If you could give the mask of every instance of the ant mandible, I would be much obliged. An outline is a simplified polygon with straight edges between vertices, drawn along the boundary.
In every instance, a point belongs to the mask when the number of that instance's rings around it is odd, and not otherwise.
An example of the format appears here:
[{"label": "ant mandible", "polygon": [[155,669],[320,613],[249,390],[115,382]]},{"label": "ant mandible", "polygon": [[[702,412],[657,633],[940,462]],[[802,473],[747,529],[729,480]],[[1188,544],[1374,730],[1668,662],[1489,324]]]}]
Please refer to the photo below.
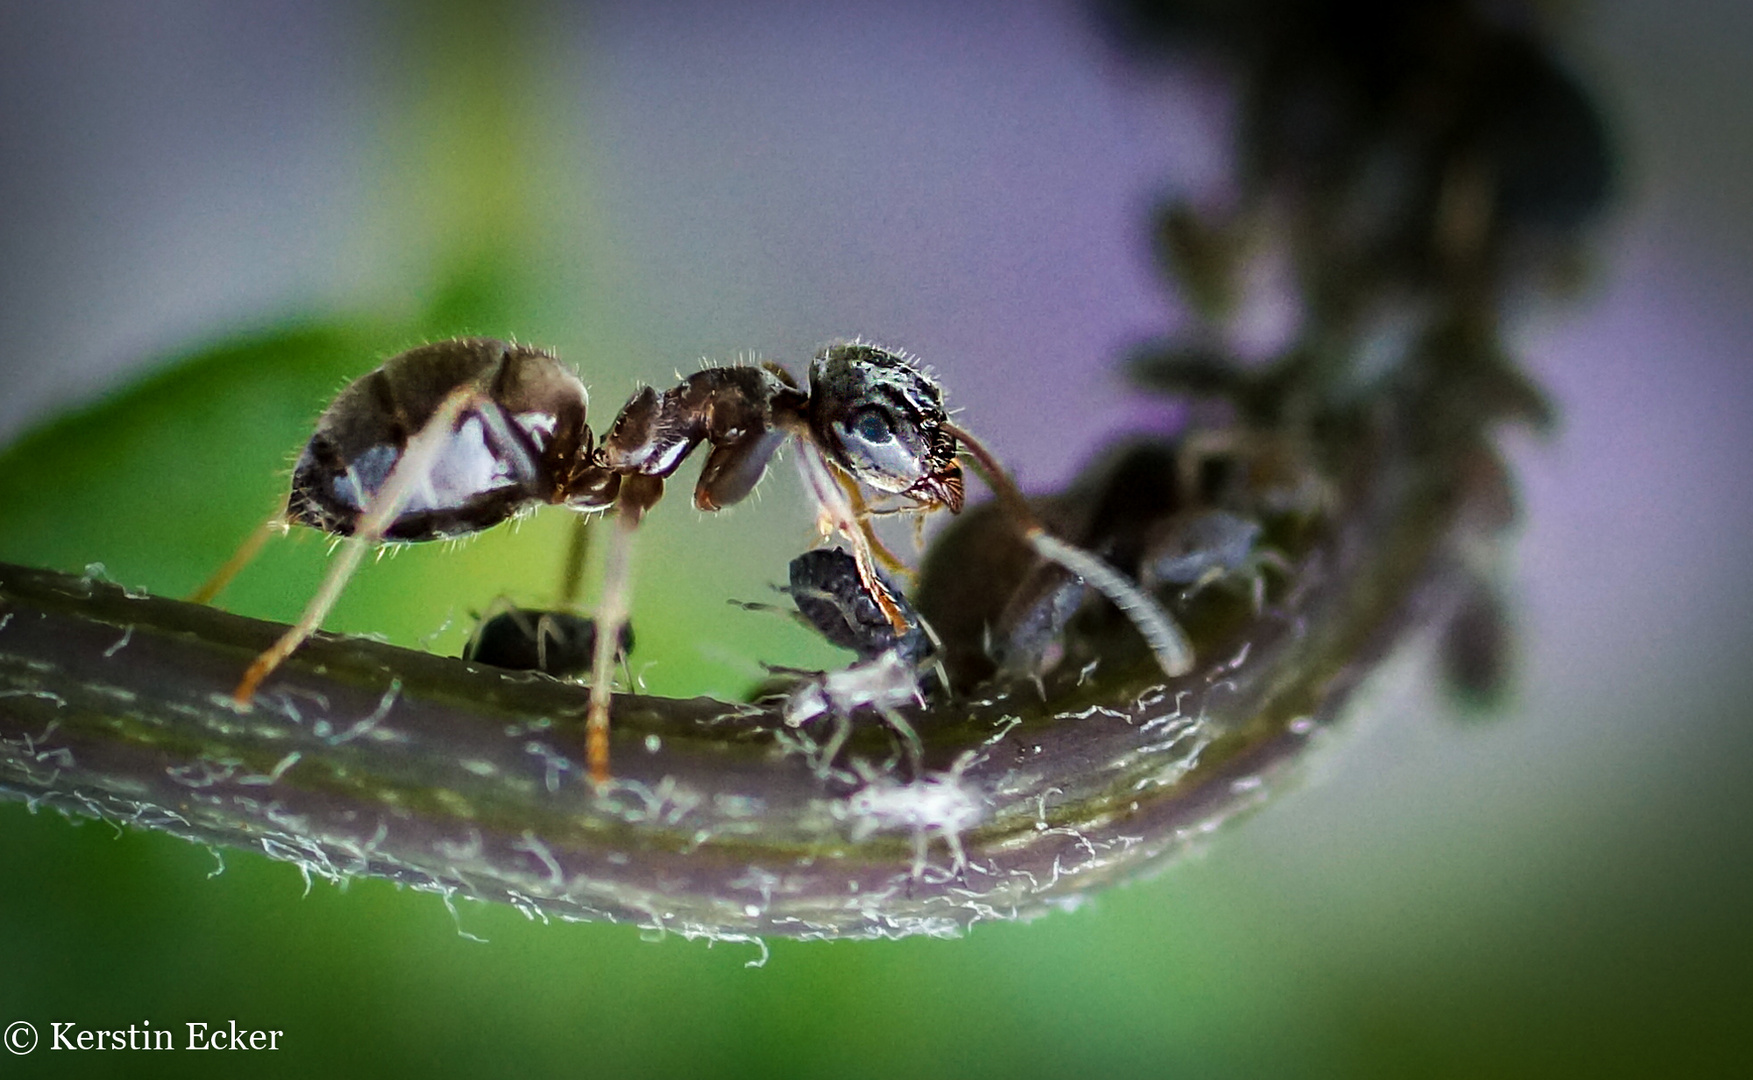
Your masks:
[{"label": "ant mandible", "polygon": [[782,443],[793,438],[823,536],[837,531],[849,541],[863,584],[898,634],[909,630],[908,617],[876,572],[876,561],[900,565],[873,535],[865,489],[900,500],[904,511],[961,510],[964,488],[957,443],[973,455],[1019,531],[1042,557],[1067,567],[1114,601],[1138,626],[1168,675],[1183,675],[1193,663],[1186,639],[1152,599],[1098,558],[1046,533],[1004,471],[980,443],[948,419],[939,387],[902,354],[859,341],[827,347],[812,360],[807,389],[775,364],[705,367],[662,394],[646,386],[625,405],[598,446],[586,421],[587,392],[575,373],[550,352],[482,337],[432,343],[397,355],[344,389],[322,415],[295,467],[288,501],[192,599],[210,600],[272,532],[297,523],[348,539],[301,618],[251,664],[232,695],[247,709],[262,681],[319,627],[367,549],[383,541],[420,541],[468,536],[547,503],[589,514],[614,509],[618,521],[605,557],[587,723],[587,763],[593,782],[607,781],[611,673],[631,587],[628,561],[633,530],[662,495],[665,481],[703,441],[711,447],[694,490],[695,507],[709,512],[736,503],[751,492]]}]

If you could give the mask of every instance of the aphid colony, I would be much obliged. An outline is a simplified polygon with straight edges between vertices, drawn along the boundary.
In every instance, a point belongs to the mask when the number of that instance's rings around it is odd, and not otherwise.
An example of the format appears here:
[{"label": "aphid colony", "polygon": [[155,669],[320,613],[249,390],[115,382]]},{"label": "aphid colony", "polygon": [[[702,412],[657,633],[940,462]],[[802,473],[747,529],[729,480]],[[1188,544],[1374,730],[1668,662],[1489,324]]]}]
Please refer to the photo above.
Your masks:
[{"label": "aphid colony", "polygon": [[[998,497],[1010,530],[1034,553],[1107,597],[1128,616],[1170,677],[1190,671],[1193,655],[1182,633],[1151,597],[1101,559],[1045,530],[991,454],[947,416],[939,387],[900,353],[859,342],[829,346],[814,358],[804,385],[776,364],[705,367],[664,392],[648,386],[632,396],[598,442],[586,421],[586,389],[572,369],[544,350],[482,338],[441,341],[399,354],[345,388],[323,414],[295,467],[287,503],[195,597],[210,600],[270,532],[297,523],[347,539],[302,617],[246,670],[233,696],[246,709],[264,680],[318,628],[366,551],[384,541],[421,541],[471,535],[544,503],[614,518],[594,621],[565,613],[508,611],[476,632],[470,651],[481,661],[551,671],[549,652],[575,670],[584,653],[592,658],[586,756],[593,781],[607,780],[612,671],[626,641],[631,536],[682,462],[703,443],[708,451],[694,490],[694,506],[711,512],[747,497],[782,444],[792,439],[823,538],[839,534],[851,551],[817,550],[793,562],[791,592],[803,618],[833,641],[857,652],[866,674],[884,670],[906,696],[918,697],[920,667],[930,657],[929,628],[877,565],[902,566],[871,529],[874,513],[961,511],[965,493],[959,453],[969,452]],[[814,704],[797,703],[787,715],[796,722],[842,706],[824,682]]]}]

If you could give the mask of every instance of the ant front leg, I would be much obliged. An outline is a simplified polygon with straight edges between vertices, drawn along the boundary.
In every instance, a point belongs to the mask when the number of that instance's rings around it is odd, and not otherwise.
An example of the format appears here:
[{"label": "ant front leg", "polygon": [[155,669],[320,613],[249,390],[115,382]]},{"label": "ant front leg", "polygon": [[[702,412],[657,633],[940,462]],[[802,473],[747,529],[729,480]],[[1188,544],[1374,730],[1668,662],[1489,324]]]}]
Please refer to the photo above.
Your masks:
[{"label": "ant front leg", "polygon": [[876,564],[878,551],[883,550],[869,528],[868,517],[860,515],[834,467],[812,443],[805,442],[800,446],[799,465],[818,509],[818,527],[824,538],[837,531],[850,542],[860,580],[897,635],[906,634],[910,627],[908,616],[883,580]]},{"label": "ant front leg", "polygon": [[248,708],[261,682],[319,628],[368,549],[381,541],[412,496],[425,483],[465,413],[487,401],[484,394],[472,384],[454,389],[443,399],[426,424],[408,440],[405,449],[364,512],[339,555],[331,565],[319,589],[297,621],[270,648],[256,657],[233,692],[233,699],[240,708]]}]

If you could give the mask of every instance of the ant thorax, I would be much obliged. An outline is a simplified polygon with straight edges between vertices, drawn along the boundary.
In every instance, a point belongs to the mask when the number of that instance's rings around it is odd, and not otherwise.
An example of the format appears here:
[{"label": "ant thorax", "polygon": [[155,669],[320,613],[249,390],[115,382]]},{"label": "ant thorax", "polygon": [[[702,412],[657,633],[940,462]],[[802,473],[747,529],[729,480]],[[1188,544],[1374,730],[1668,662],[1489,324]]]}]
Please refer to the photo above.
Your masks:
[{"label": "ant thorax", "polygon": [[285,518],[341,536],[352,535],[416,435],[426,430],[443,404],[466,394],[455,423],[430,450],[430,458],[382,534],[383,540],[416,541],[461,536],[498,524],[533,504],[571,500],[583,508],[606,506],[613,498],[613,478],[603,475],[583,483],[579,466],[591,454],[585,388],[575,373],[549,352],[487,339],[465,339],[435,343],[402,353],[345,388],[324,413],[296,464]]},{"label": "ant thorax", "polygon": [[825,348],[811,364],[807,393],[785,369],[769,364],[706,367],[664,393],[647,386],[632,397],[604,436],[596,460],[612,472],[667,479],[703,441],[712,447],[695,486],[694,501],[699,510],[715,510],[737,503],[752,491],[780,444],[789,436],[820,453],[849,478],[880,493],[906,496],[922,510],[943,506],[958,512],[962,504],[962,476],[939,388],[901,355],[872,345],[854,343]]},{"label": "ant thorax", "polygon": [[708,511],[732,505],[748,495],[764,473],[766,465],[793,427],[808,399],[786,372],[774,366],[708,367],[684,379],[678,386],[661,393],[648,385],[626,404],[603,438],[596,460],[612,472],[667,479],[703,441],[712,446],[695,487],[695,506]]}]

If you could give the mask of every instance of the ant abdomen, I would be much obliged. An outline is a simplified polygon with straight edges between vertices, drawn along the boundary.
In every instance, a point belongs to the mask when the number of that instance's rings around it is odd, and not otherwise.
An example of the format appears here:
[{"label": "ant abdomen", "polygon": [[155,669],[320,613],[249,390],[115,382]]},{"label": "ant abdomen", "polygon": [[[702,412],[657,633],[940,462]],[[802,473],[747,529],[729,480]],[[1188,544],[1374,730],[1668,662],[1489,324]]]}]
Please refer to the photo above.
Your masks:
[{"label": "ant abdomen", "polygon": [[410,444],[448,401],[458,417],[383,532],[385,540],[420,541],[465,535],[496,525],[538,502],[567,502],[584,509],[610,505],[618,478],[589,464],[592,436],[585,423],[586,391],[577,376],[554,356],[539,349],[482,338],[438,342],[401,353],[345,388],[322,415],[294,470],[286,520],[349,537]]}]

